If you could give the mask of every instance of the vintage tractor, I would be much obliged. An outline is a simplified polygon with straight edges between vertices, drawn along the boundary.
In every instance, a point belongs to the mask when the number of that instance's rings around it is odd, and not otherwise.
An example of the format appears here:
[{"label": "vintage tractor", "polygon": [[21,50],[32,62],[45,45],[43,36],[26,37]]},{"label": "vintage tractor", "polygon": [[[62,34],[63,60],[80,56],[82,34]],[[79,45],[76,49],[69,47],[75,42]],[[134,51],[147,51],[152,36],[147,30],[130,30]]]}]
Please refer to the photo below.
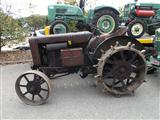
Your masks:
[{"label": "vintage tractor", "polygon": [[134,91],[143,83],[145,79],[146,69],[146,64],[144,54],[143,56],[144,51],[143,47],[136,39],[125,36],[122,36],[126,33],[126,29],[122,28],[111,34],[105,34],[100,36],[92,37],[93,35],[92,33],[87,31],[81,32],[61,34],[57,34],[48,36],[38,37],[34,37],[29,39],[33,61],[33,65],[30,71],[26,72],[19,76],[16,82],[15,86],[16,92],[20,99],[25,103],[31,105],[39,105],[45,103],[51,93],[53,80],[58,77],[74,73],[80,73],[81,78],[85,78],[89,74],[93,74],[95,78],[95,86],[100,86],[97,88],[102,88],[104,92],[108,92],[118,96],[129,94],[133,94]]},{"label": "vintage tractor", "polygon": [[124,11],[124,15],[123,22],[124,22],[127,27],[128,25],[128,30],[127,32],[129,36],[134,36],[132,37],[138,38],[142,36],[146,32],[152,35],[154,34],[156,29],[160,27],[160,4],[146,3],[130,3],[126,5],[125,4]]},{"label": "vintage tractor", "polygon": [[147,59],[145,60],[147,60],[147,64],[149,69],[148,68],[148,73],[150,73],[150,74],[155,72],[156,70],[160,70],[160,28],[158,29],[157,29],[155,33],[154,44],[154,48],[148,48],[148,50],[146,50],[149,54]]},{"label": "vintage tractor", "polygon": [[[96,34],[105,33],[110,33],[117,29],[119,21],[119,12],[115,9],[111,7],[107,6],[98,6],[93,9],[90,9],[88,13],[85,13],[84,9],[85,5],[85,0],[80,0],[80,2],[79,6],[75,6],[67,4],[57,4],[48,6],[48,11],[47,24],[50,26],[45,27],[45,33],[48,34],[66,33],[71,31],[69,28],[69,24],[74,23],[76,27],[79,31],[86,30],[93,32]],[[95,32],[95,27],[97,28]],[[88,15],[85,15],[86,14]]]}]

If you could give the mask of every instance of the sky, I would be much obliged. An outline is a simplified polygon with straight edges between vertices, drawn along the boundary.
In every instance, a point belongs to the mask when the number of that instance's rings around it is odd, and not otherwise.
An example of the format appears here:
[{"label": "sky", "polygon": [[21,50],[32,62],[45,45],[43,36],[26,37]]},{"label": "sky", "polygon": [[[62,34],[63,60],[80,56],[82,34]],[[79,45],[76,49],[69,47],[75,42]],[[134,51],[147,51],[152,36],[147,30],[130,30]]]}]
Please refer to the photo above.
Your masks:
[{"label": "sky", "polygon": [[[47,6],[53,4],[54,4],[58,1],[56,0],[0,0],[0,7],[2,7],[6,12],[6,9],[9,9],[9,7],[6,6],[10,5],[11,6],[11,10],[15,17],[24,17],[28,16],[32,14],[36,14],[47,15]],[[97,2],[93,2],[96,0],[88,0],[88,3],[92,5],[88,5],[88,8],[93,8],[96,4],[97,6],[99,5],[103,5],[103,4],[105,5],[112,6],[118,9],[120,6],[124,6],[126,4],[130,2],[134,2],[134,0],[97,0]],[[154,3],[159,3],[160,5],[160,0],[140,0],[137,2]],[[30,4],[31,2],[31,6]]]}]

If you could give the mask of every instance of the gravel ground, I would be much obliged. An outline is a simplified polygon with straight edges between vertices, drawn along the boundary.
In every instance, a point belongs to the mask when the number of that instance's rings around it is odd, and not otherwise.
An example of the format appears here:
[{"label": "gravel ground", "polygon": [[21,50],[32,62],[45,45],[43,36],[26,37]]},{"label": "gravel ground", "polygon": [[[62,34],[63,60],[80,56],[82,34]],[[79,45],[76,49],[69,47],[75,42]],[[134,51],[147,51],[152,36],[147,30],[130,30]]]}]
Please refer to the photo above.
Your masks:
[{"label": "gravel ground", "polygon": [[29,64],[19,64],[13,65],[1,66],[1,88],[0,86],[1,94],[1,119],[63,119],[73,119],[77,118],[96,119],[151,119],[159,119],[160,115],[160,102],[159,104],[160,98],[160,76],[158,72],[153,75],[147,75],[146,80],[147,82],[143,84],[135,91],[135,96],[125,96],[118,98],[111,95],[102,93],[100,89],[91,87],[89,86],[93,83],[94,79],[90,76],[85,79],[82,79],[76,74],[71,75],[55,79],[54,82],[54,90],[49,100],[46,104],[39,106],[32,106],[26,105],[20,101],[15,92],[14,85],[17,77],[22,73],[30,69]]},{"label": "gravel ground", "polygon": [[17,62],[21,62],[29,60],[31,60],[31,55],[30,50],[23,51],[21,50],[17,50],[13,51],[9,51],[1,52],[0,55],[0,65],[8,64],[13,63],[11,64],[15,63],[14,64]]}]

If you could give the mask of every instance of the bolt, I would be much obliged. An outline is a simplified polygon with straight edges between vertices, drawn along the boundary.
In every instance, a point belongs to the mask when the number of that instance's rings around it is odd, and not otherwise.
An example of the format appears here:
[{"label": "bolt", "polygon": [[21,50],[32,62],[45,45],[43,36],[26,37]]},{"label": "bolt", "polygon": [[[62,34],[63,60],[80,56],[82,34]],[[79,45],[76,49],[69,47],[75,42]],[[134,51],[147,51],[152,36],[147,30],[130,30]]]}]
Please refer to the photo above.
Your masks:
[{"label": "bolt", "polygon": [[117,40],[116,42],[116,46],[119,46],[119,42]]},{"label": "bolt", "polygon": [[127,47],[129,47],[130,48],[132,44],[130,43],[132,42],[128,42]]},{"label": "bolt", "polygon": [[132,44],[131,46],[132,48],[135,47],[135,44]]},{"label": "bolt", "polygon": [[147,50],[141,50],[141,52],[143,55],[146,51]]},{"label": "bolt", "polygon": [[95,67],[95,68],[99,66],[97,64],[92,66]]},{"label": "bolt", "polygon": [[105,52],[102,48],[101,50],[101,53],[104,54],[105,54]]},{"label": "bolt", "polygon": [[99,61],[102,59],[98,58],[96,59]]},{"label": "bolt", "polygon": [[115,50],[115,49],[111,44],[110,48],[111,46],[111,50]]},{"label": "bolt", "polygon": [[100,77],[100,75],[95,75],[94,78],[96,78]]}]

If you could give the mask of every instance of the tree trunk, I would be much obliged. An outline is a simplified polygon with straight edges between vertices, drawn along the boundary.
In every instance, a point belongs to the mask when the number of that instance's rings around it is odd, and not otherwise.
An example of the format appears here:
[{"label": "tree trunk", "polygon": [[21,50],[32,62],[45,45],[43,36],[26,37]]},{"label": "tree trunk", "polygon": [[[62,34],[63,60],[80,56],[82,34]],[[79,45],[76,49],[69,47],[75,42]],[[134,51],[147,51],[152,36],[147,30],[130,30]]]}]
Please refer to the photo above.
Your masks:
[{"label": "tree trunk", "polygon": [[1,54],[2,42],[1,35],[2,35],[0,32],[0,52]]},{"label": "tree trunk", "polygon": [[1,54],[2,43],[1,34],[0,37],[0,52]]}]

